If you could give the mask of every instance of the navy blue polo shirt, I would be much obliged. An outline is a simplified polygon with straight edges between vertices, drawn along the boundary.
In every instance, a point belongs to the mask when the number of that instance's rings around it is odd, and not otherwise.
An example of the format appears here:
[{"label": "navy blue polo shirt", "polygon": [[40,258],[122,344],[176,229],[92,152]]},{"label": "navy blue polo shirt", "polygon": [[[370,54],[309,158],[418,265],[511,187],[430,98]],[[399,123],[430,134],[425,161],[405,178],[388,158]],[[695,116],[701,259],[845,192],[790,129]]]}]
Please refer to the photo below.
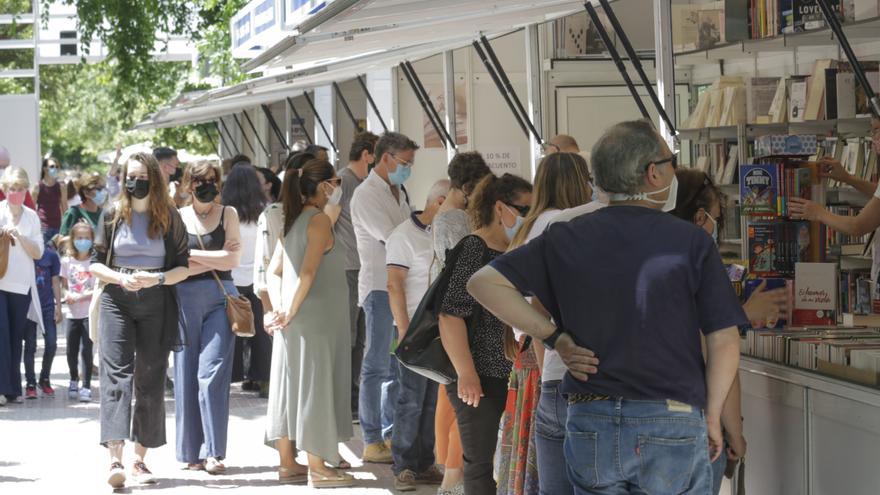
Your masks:
[{"label": "navy blue polo shirt", "polygon": [[701,351],[700,330],[704,334],[748,323],[711,237],[698,227],[666,213],[640,206],[611,206],[568,222],[554,223],[545,233],[521,247],[494,260],[491,264],[525,294],[536,296],[558,324],[580,345],[593,350],[599,359],[598,373],[585,382],[575,379],[567,372],[562,385],[563,393],[590,393],[636,400],[675,400],[705,409],[706,403],[705,366]]}]

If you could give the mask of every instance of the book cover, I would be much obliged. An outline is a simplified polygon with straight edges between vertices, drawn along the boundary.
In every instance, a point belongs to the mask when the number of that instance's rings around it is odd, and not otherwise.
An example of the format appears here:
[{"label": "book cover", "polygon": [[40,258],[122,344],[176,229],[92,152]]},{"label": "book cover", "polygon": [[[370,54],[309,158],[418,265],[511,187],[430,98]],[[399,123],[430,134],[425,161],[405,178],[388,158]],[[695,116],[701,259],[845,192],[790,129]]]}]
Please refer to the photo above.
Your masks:
[{"label": "book cover", "polygon": [[757,222],[748,224],[749,268],[750,276],[759,277],[779,277],[782,273],[777,269],[778,261],[776,234],[777,228],[773,223],[765,222]]},{"label": "book cover", "polygon": [[856,285],[856,299],[854,307],[854,314],[866,315],[871,313],[871,281],[868,279],[862,278],[857,280]]},{"label": "book cover", "polygon": [[734,176],[736,172],[738,159],[738,145],[732,145],[728,152],[728,157],[721,180],[718,184],[733,184]]},{"label": "book cover", "polygon": [[833,67],[825,69],[825,92],[824,96],[825,116],[826,119],[837,119],[837,80],[838,68]]},{"label": "book cover", "polygon": [[855,74],[851,72],[838,72],[836,76],[836,118],[841,119],[856,118],[856,91]]},{"label": "book cover", "polygon": [[771,110],[777,94],[779,85],[781,78],[775,77],[755,77],[746,80],[747,116],[748,123],[771,123]]},{"label": "book cover", "polygon": [[709,49],[725,41],[724,32],[725,27],[724,20],[725,15],[724,10],[714,9],[712,10],[700,10],[698,13],[698,24],[699,22],[697,45],[698,49]]},{"label": "book cover", "polygon": [[826,69],[831,68],[834,62],[829,59],[821,59],[815,61],[813,70],[807,90],[807,98],[804,116],[804,120],[817,120],[823,118],[823,111],[824,96],[826,92],[826,80],[825,73]]},{"label": "book cover", "polygon": [[797,263],[795,267],[795,286],[793,320],[793,325],[832,325],[836,323],[837,298],[837,265],[833,263]]},{"label": "book cover", "polygon": [[778,82],[776,91],[774,95],[769,114],[770,123],[785,123],[787,116],[787,95],[786,80],[783,78],[778,78]]},{"label": "book cover", "polygon": [[779,171],[778,165],[772,164],[742,164],[740,168],[740,194],[743,214],[753,216],[775,216],[778,211]]},{"label": "book cover", "polygon": [[789,101],[788,106],[789,118],[789,122],[804,122],[804,116],[807,99],[807,85],[806,78],[790,78]]},{"label": "book cover", "polygon": [[673,44],[676,51],[686,51],[696,49],[699,36],[699,6],[676,4],[672,6],[672,16]]},{"label": "book cover", "polygon": [[[792,32],[801,32],[825,27],[825,20],[819,7],[816,0],[792,0]],[[841,10],[840,0],[829,0],[829,3],[839,15]]]}]

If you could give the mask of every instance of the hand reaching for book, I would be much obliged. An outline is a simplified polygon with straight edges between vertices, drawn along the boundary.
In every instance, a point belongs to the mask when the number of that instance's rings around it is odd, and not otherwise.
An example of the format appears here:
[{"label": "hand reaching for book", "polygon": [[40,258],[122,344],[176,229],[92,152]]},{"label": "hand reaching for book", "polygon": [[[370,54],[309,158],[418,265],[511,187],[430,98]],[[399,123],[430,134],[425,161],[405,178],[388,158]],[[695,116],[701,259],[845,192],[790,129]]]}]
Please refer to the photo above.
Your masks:
[{"label": "hand reaching for book", "polygon": [[775,322],[778,318],[784,317],[787,312],[788,296],[785,288],[781,288],[765,291],[767,283],[765,279],[755,290],[743,306],[743,309],[750,322],[753,322],[753,327],[757,323],[757,328],[768,325],[771,320]]},{"label": "hand reaching for book", "polygon": [[820,215],[823,210],[822,206],[812,201],[797,197],[793,197],[789,199],[789,210],[790,214],[793,219],[800,219],[812,221],[818,220]]},{"label": "hand reaching for book", "polygon": [[822,158],[818,161],[820,177],[827,178],[841,182],[846,182],[850,175],[843,166],[841,162],[829,156],[827,156]]}]

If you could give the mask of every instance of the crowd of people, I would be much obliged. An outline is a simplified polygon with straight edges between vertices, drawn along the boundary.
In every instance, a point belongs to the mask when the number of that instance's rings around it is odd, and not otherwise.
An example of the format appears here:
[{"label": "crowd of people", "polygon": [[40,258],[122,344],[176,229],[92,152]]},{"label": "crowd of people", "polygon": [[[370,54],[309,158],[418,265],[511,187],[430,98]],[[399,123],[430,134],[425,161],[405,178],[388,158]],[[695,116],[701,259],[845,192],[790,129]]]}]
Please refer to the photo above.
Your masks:
[{"label": "crowd of people", "polygon": [[[551,139],[532,183],[513,174],[495,175],[478,151],[458,153],[448,164],[448,177],[431,185],[423,206],[414,209],[405,185],[418,161],[419,145],[400,133],[356,134],[346,167],[337,170],[317,145],[290,155],[279,171],[255,167],[248,156],[181,166],[173,148],[160,148],[113,164],[105,174],[89,173],[64,182],[58,160],[46,159],[36,184],[0,150],[0,405],[55,394],[49,379],[56,346],[56,325],[66,321],[69,398],[90,402],[94,351],[99,353],[100,442],[111,454],[107,482],[114,488],[157,481],[145,463],[146,452],[166,443],[164,395],[173,382],[177,460],[187,468],[221,476],[225,472],[231,382],[267,398],[265,443],[279,452],[278,483],[330,488],[356,484],[338,446],[353,437],[353,422],[363,431],[363,462],[390,464],[398,492],[435,484],[440,495],[607,493],[718,493],[726,464],[746,454],[736,373],[740,331],[786,309],[784,293],[758,290],[744,305],[737,299],[716,247],[723,197],[704,172],[677,168],[676,157],[649,123],[637,120],[611,126],[587,155],[569,135]],[[406,335],[426,293],[433,282],[439,282],[439,337],[458,378],[444,386],[399,363],[392,353]],[[245,296],[254,315],[255,336],[246,339],[232,333],[227,297]],[[40,376],[34,372],[37,333],[45,342]],[[134,461],[125,469],[124,442],[134,443]],[[297,463],[297,452],[306,452],[307,464]]]}]

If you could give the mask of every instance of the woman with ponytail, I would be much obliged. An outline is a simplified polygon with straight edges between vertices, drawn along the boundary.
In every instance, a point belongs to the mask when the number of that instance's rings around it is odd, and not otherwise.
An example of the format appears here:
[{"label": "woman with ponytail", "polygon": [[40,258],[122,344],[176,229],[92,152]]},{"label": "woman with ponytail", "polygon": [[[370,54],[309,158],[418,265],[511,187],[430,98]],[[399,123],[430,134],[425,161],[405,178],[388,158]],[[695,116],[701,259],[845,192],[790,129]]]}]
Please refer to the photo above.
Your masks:
[{"label": "woman with ponytail", "polygon": [[[325,462],[339,467],[338,443],[352,438],[350,382],[351,374],[349,315],[346,304],[348,291],[344,267],[344,252],[336,244],[330,219],[323,211],[328,204],[338,204],[341,197],[340,181],[330,163],[324,160],[315,159],[308,162],[300,169],[287,171],[282,188],[283,229],[279,247],[274,252],[267,275],[282,278],[280,294],[272,294],[272,300],[280,302],[273,314],[269,326],[287,346],[286,363],[272,363],[270,383],[285,383],[287,387],[270,387],[267,443],[278,449],[280,457],[279,482],[284,483],[308,482],[314,488],[344,487],[353,485],[353,477],[336,469],[326,467]],[[308,469],[296,463],[294,446],[308,453]]]}]

